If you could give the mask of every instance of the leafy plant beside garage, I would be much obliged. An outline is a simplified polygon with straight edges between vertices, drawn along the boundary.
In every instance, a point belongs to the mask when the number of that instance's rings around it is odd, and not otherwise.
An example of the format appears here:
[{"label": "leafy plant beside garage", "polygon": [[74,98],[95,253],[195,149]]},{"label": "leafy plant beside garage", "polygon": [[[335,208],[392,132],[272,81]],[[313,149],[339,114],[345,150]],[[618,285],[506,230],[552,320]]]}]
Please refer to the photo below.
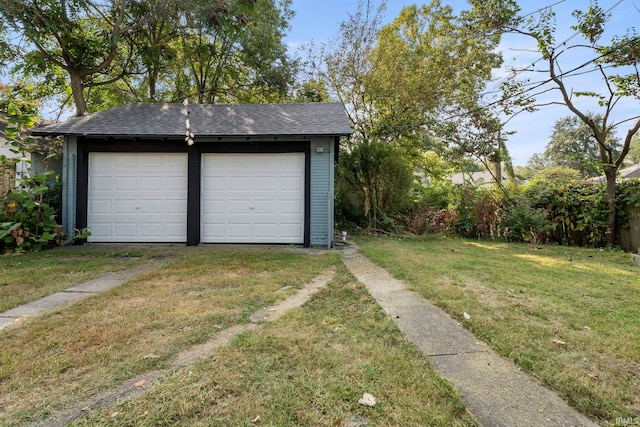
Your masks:
[{"label": "leafy plant beside garage", "polygon": [[49,190],[47,183],[48,173],[43,173],[29,180],[33,185],[14,190],[4,198],[0,212],[2,220],[0,231],[0,251],[5,252],[9,251],[38,250],[61,244],[63,240],[62,229],[55,219],[55,209],[43,201],[43,197]]},{"label": "leafy plant beside garage", "polygon": [[[53,171],[47,171],[32,177],[22,177],[18,180],[19,186],[0,198],[0,253],[15,251],[38,250],[60,245],[63,241],[62,227],[57,222],[56,214],[58,210],[55,201],[60,199],[61,188],[52,179]],[[6,119],[7,125],[4,134],[13,152],[21,155],[20,160],[28,162],[24,154],[33,150],[33,138],[25,135],[28,128],[32,127],[35,122],[35,116],[27,114],[21,114],[19,110],[14,108]],[[17,160],[1,157],[0,163],[11,163]]]}]

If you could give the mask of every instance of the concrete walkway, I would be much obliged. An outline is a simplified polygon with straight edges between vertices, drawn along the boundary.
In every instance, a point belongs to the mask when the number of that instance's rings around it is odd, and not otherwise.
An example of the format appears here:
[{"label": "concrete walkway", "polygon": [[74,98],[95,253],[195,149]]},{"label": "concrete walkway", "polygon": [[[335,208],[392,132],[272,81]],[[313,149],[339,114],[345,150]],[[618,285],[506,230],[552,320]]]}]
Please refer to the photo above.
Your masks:
[{"label": "concrete walkway", "polygon": [[115,272],[109,272],[95,279],[69,287],[59,292],[0,313],[0,331],[5,328],[14,324],[22,319],[50,311],[63,305],[79,301],[101,292],[108,290],[123,283],[133,279],[138,276],[158,269],[161,265],[161,261],[155,260],[149,260],[138,266]]},{"label": "concrete walkway", "polygon": [[416,344],[431,361],[435,369],[458,389],[468,410],[483,427],[519,427],[552,426],[557,427],[598,426],[572,408],[552,391],[541,385],[511,362],[499,356],[484,343],[480,341],[442,310],[430,303],[417,293],[407,290],[403,283],[395,279],[386,271],[357,252],[357,248],[351,246],[343,250],[343,262],[356,278],[366,286],[372,296],[393,319],[407,338]]}]

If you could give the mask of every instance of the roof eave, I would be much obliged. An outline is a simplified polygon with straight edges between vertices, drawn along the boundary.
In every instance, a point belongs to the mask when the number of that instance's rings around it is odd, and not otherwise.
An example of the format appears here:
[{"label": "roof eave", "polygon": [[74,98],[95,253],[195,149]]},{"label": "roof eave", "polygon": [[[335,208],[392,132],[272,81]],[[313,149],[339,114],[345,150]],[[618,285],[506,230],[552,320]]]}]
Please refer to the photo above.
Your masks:
[{"label": "roof eave", "polygon": [[[94,134],[71,132],[34,132],[30,133],[35,136],[72,136],[81,137],[104,138],[134,138],[157,139],[177,139],[184,138],[185,134],[98,134]],[[197,138],[234,138],[257,137],[265,137],[269,138],[280,137],[348,137],[352,135],[352,132],[309,133],[301,133],[289,134],[285,133],[267,134],[200,134],[193,132]]]}]

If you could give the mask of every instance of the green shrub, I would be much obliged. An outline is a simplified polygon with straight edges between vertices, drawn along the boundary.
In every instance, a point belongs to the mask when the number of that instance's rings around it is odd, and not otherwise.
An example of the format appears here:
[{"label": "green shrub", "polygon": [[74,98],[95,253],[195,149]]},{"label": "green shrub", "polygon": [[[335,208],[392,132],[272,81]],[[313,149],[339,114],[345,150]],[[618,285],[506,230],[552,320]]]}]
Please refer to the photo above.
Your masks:
[{"label": "green shrub", "polygon": [[393,218],[405,211],[411,201],[410,191],[413,184],[413,169],[410,163],[396,147],[387,143],[379,141],[359,143],[350,152],[346,152],[340,159],[336,172],[337,177],[336,190],[336,206],[338,217],[346,224],[351,224],[371,230],[380,228],[385,229],[393,228],[399,226]]},{"label": "green shrub", "polygon": [[[0,252],[38,250],[58,245],[63,242],[62,230],[58,223],[56,218],[60,216],[62,191],[60,182],[52,179],[53,171],[47,171],[34,177],[22,178],[18,180],[20,186],[0,198]],[[35,139],[28,135],[27,129],[35,124],[35,116],[27,114],[22,114],[18,108],[10,106],[3,135],[7,141],[10,151],[22,158],[35,151]],[[12,165],[18,160],[0,156],[0,163]]]},{"label": "green shrub", "polygon": [[449,207],[456,212],[457,221],[453,228],[457,235],[475,238],[497,238],[499,234],[499,227],[501,222],[503,207],[503,202],[501,194],[495,190],[480,188],[465,185],[454,187],[453,194],[453,200]]},{"label": "green shrub", "polygon": [[550,225],[547,219],[547,211],[542,208],[536,208],[532,206],[530,200],[521,195],[512,201],[505,207],[503,220],[500,226],[502,230],[502,236],[509,241],[537,243],[548,240],[548,233],[550,229]]},{"label": "green shrub", "polygon": [[553,181],[536,181],[526,188],[524,193],[533,209],[545,209],[547,213],[547,220],[549,224],[549,239],[555,243],[562,244],[599,247],[606,244],[606,235],[608,231],[607,219],[608,209],[605,187],[601,184],[582,181],[564,180],[557,180]]},{"label": "green shrub", "polygon": [[28,180],[30,185],[13,190],[10,194],[2,199],[2,206],[0,206],[0,252],[39,250],[58,245],[63,242],[63,236],[61,226],[56,222],[55,209],[43,201],[43,196],[50,190],[46,183],[48,174],[42,174],[37,177]]}]

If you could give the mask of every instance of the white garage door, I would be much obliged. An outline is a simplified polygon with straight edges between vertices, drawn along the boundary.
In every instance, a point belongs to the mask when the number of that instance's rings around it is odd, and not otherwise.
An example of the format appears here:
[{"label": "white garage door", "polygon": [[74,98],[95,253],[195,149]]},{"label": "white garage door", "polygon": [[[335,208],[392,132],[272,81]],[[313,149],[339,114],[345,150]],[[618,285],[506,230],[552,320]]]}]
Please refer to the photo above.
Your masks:
[{"label": "white garage door", "polygon": [[91,235],[87,240],[91,242],[186,242],[187,196],[187,153],[89,153],[88,209],[87,220]]},{"label": "white garage door", "polygon": [[202,170],[201,239],[202,243],[289,243],[300,244],[304,243],[305,159],[303,153],[213,153],[202,155]]}]

